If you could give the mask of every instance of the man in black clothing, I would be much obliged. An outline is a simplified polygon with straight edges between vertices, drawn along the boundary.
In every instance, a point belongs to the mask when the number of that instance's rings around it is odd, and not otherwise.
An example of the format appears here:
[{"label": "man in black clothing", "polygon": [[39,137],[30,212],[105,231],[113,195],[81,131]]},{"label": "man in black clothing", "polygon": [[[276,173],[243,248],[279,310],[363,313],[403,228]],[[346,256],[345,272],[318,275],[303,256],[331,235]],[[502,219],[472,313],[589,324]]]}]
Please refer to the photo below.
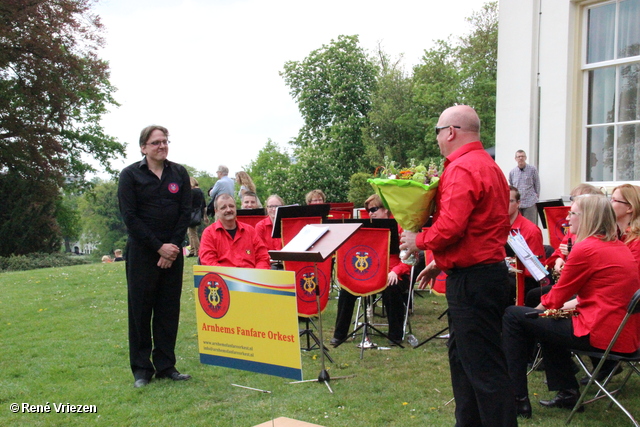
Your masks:
[{"label": "man in black clothing", "polygon": [[174,352],[179,320],[180,299],[182,287],[183,259],[181,245],[190,221],[191,197],[189,176],[184,167],[167,160],[169,142],[167,129],[161,126],[149,126],[142,130],[140,137],[140,146],[143,159],[125,168],[120,175],[118,191],[120,210],[129,234],[125,252],[128,297],[130,362],[135,381],[134,387],[145,387],[155,374],[156,378],[169,378],[175,381],[190,379],[189,375],[181,374],[175,369],[176,358]]}]

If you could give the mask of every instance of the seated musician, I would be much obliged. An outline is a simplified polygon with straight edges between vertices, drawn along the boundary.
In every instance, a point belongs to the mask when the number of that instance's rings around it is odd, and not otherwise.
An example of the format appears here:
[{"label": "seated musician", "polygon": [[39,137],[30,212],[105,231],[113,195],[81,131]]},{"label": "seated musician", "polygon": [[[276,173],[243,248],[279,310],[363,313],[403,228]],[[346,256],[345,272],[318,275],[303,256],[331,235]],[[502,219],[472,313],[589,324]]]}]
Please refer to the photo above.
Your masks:
[{"label": "seated musician", "polygon": [[[510,194],[509,207],[508,211],[511,225],[511,232],[519,232],[522,236],[534,255],[537,256],[542,264],[545,260],[545,255],[543,243],[542,232],[538,226],[523,216],[519,211],[520,201],[520,194],[517,188],[513,186],[509,186]],[[530,272],[526,269],[525,274],[525,293],[534,288],[539,287],[539,283],[533,278]],[[511,299],[515,301],[516,293],[516,280],[515,275],[510,275],[510,282],[513,286],[511,288],[512,290]],[[508,256],[515,256],[513,251],[507,244],[506,251]]]},{"label": "seated musician", "polygon": [[[528,396],[527,367],[532,342],[537,339],[541,342],[548,387],[550,391],[559,391],[553,399],[539,401],[542,406],[572,409],[578,398],[578,383],[575,377],[570,349],[602,350],[607,347],[626,311],[627,305],[633,295],[640,287],[637,262],[626,245],[618,239],[615,213],[610,203],[604,195],[583,195],[575,198],[568,216],[570,231],[577,237],[570,256],[566,261],[560,279],[542,299],[536,312],[543,314],[546,309],[561,309],[576,294],[575,311],[578,315],[567,318],[556,319],[548,317],[533,319],[525,316],[532,308],[515,306],[508,307],[503,318],[503,344],[510,376],[515,390],[517,410],[520,416],[530,418],[532,411]],[[621,353],[633,353],[638,347],[640,339],[638,318],[632,317],[612,350]]]},{"label": "seated musician", "polygon": [[202,235],[199,255],[201,264],[213,266],[223,266],[243,268],[255,268],[266,269],[270,268],[268,251],[264,242],[260,239],[252,226],[237,221],[236,205],[233,196],[225,193],[218,196],[214,201],[215,213],[217,221],[206,228]]},{"label": "seated musician", "polygon": [[[401,262],[398,254],[391,254],[389,260],[389,271],[387,279],[387,286],[382,293],[383,304],[386,308],[389,327],[388,334],[390,340],[389,345],[395,345],[402,342],[405,309],[404,302],[404,294],[408,288],[408,277],[411,267]],[[357,296],[353,295],[345,289],[341,288],[339,295],[334,335],[330,342],[331,345],[336,345],[341,342],[347,337]],[[371,219],[384,219],[390,217],[390,211],[383,207],[383,203],[379,196],[376,194],[369,197],[365,202],[365,208],[369,213]]]},{"label": "seated musician", "polygon": [[[282,238],[272,238],[273,227],[277,208],[284,205],[284,203],[281,197],[275,194],[268,197],[266,201],[267,215],[264,219],[257,223],[255,228],[258,235],[266,245],[268,250],[282,250]],[[282,270],[283,266],[281,261],[277,261],[271,260],[271,269],[278,270]]]},{"label": "seated musician", "polygon": [[[568,229],[562,241],[556,250],[546,259],[545,264],[548,270],[553,270],[555,278],[559,276],[574,242],[576,237]],[[541,296],[547,293],[551,289],[551,285],[533,288],[526,294],[525,305],[529,307],[537,307],[540,302]],[[572,189],[570,196],[571,200],[580,195],[587,194],[600,195],[604,194],[599,189],[589,184],[584,183],[579,185]]]}]

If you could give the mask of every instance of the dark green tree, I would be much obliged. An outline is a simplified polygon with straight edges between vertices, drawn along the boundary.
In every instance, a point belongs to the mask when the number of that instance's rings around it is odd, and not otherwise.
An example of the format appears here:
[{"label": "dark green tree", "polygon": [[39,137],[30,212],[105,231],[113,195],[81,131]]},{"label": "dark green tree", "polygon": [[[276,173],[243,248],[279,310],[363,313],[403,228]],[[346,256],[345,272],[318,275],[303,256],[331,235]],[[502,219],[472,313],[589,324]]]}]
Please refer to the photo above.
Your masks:
[{"label": "dark green tree", "polygon": [[[11,200],[11,205],[29,207],[28,215],[33,221],[20,221],[1,229],[10,234],[0,234],[0,241],[22,242],[18,253],[28,250],[56,250],[56,245],[49,242],[49,233],[60,228],[56,225],[43,230],[39,226],[55,223],[55,206],[64,177],[71,176],[83,179],[86,173],[95,170],[90,158],[112,173],[111,160],[124,154],[124,145],[104,133],[99,121],[109,105],[117,105],[112,95],[115,89],[109,82],[108,62],[98,59],[98,52],[104,42],[101,36],[102,26],[98,17],[91,13],[92,0],[7,0],[0,2],[0,177],[6,182],[13,182],[18,176],[39,188],[26,187],[27,191],[15,193],[5,186],[0,194],[0,200],[6,201],[14,197],[25,200]],[[24,243],[30,240],[33,233],[43,237],[40,244]],[[41,203],[34,203],[33,197],[41,198]],[[42,218],[33,218],[35,214],[46,216]]]},{"label": "dark green tree", "polygon": [[23,1],[10,0],[0,3],[0,171],[13,170],[28,176],[58,179],[65,175],[80,176],[95,169],[82,157],[89,154],[110,172],[110,161],[116,156],[124,154],[124,145],[105,134],[99,120],[107,111],[107,105],[117,105],[111,94],[116,90],[110,85],[108,62],[99,59],[97,54],[104,41],[100,35],[102,28],[99,18],[90,12],[91,0],[41,0]]},{"label": "dark green tree", "polygon": [[96,244],[101,255],[110,254],[117,248],[123,249],[126,243],[127,233],[119,208],[117,196],[117,183],[113,180],[109,181],[96,181],[93,189],[84,193],[79,205],[82,214],[83,222],[83,230],[82,239],[87,243]]},{"label": "dark green tree", "polygon": [[42,252],[51,253],[59,250],[61,245],[60,228],[56,220],[56,207],[59,197],[58,186],[46,179],[35,180],[24,176],[17,172],[10,171],[0,174],[0,192],[2,199],[0,213],[0,256],[22,255],[34,252]]}]

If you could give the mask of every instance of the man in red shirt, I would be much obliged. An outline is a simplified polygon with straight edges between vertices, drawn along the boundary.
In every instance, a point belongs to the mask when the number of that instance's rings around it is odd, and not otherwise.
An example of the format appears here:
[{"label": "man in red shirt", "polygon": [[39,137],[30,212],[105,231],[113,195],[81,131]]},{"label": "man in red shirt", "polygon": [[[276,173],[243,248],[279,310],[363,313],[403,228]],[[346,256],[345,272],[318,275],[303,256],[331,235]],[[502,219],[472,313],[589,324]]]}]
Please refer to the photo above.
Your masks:
[{"label": "man in red shirt", "polygon": [[413,251],[430,249],[435,260],[420,273],[419,279],[425,281],[437,276],[442,269],[447,271],[447,293],[450,334],[449,343],[449,355],[452,383],[456,406],[456,426],[516,426],[516,403],[501,344],[502,316],[509,302],[509,286],[504,247],[510,228],[508,212],[509,190],[504,174],[484,149],[479,139],[480,121],[476,112],[469,106],[460,105],[446,109],[441,115],[435,128],[437,141],[445,162],[436,197],[437,209],[432,227],[420,234],[407,231],[403,232],[401,249]]},{"label": "man in red shirt", "polygon": [[[543,265],[545,262],[545,252],[543,242],[542,232],[538,226],[522,215],[519,209],[521,196],[517,188],[510,185],[509,215],[511,226],[511,232],[519,232],[522,236],[532,252],[539,260]],[[525,269],[525,296],[529,290],[542,286],[533,277],[529,271]],[[510,276],[511,290],[511,300],[515,300],[516,294],[515,275]],[[508,247],[509,256],[514,256],[513,251]]]},{"label": "man in red shirt", "polygon": [[213,266],[224,266],[244,268],[251,268],[270,269],[268,249],[256,232],[252,226],[237,221],[236,207],[234,198],[228,194],[220,194],[214,203],[217,221],[205,229],[202,236],[199,254],[201,264]]}]

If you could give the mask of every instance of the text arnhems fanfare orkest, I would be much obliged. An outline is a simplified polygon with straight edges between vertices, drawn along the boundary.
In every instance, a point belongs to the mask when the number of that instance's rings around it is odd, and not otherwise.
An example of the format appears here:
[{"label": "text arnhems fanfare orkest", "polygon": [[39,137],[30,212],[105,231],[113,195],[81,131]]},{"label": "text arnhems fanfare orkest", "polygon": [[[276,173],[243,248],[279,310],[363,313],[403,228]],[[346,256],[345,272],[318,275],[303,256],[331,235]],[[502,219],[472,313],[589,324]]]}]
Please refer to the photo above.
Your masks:
[{"label": "text arnhems fanfare orkest", "polygon": [[283,334],[278,331],[263,331],[252,328],[247,329],[239,326],[233,327],[226,327],[215,324],[211,325],[203,322],[202,327],[202,331],[220,333],[232,335],[252,337],[254,338],[267,339],[277,341],[290,342],[294,343],[295,334]]}]

